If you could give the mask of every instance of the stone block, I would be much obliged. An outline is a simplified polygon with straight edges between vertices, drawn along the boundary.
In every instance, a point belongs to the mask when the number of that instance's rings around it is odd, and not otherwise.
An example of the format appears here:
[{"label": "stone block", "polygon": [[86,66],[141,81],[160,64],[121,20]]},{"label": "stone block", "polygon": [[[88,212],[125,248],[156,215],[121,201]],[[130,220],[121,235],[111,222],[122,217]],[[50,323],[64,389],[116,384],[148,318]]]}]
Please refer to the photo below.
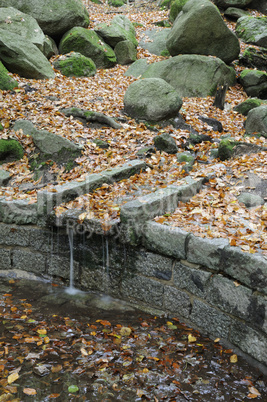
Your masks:
[{"label": "stone block", "polygon": [[11,268],[10,250],[0,249],[0,270],[6,270]]},{"label": "stone block", "polygon": [[138,301],[146,303],[150,307],[163,307],[163,302],[164,286],[160,283],[158,281],[137,275],[131,278],[127,278],[123,280],[121,290],[122,288],[122,294],[123,298],[129,299],[134,301]]},{"label": "stone block", "polygon": [[[53,255],[48,256],[47,263],[47,271],[49,275],[54,276],[61,277],[59,278],[69,279],[70,275],[70,258],[66,258],[58,255]],[[74,261],[73,266],[74,279],[78,280],[79,274],[79,263],[78,263]]]},{"label": "stone block", "polygon": [[244,352],[252,356],[261,363],[266,364],[267,360],[267,336],[256,331],[247,325],[241,322],[233,322],[231,330],[230,339],[229,339],[231,343],[237,346]]},{"label": "stone block", "polygon": [[52,241],[52,235],[51,231],[49,231],[43,228],[31,228],[30,233],[30,246],[31,248],[39,251],[51,253],[53,244]]},{"label": "stone block", "polygon": [[37,212],[37,208],[36,204],[29,204],[29,200],[17,200],[7,201],[3,196],[0,200],[0,221],[7,223],[14,223],[19,225],[32,224],[36,224],[38,217]]},{"label": "stone block", "polygon": [[197,299],[194,299],[192,311],[189,318],[192,322],[205,331],[209,334],[214,336],[223,338],[228,339],[231,321],[230,317],[223,313],[219,310]]},{"label": "stone block", "polygon": [[139,197],[136,199],[125,204],[121,208],[121,212],[120,216],[122,222],[127,222],[128,220],[145,221],[168,212],[173,212],[177,207],[178,201],[186,202],[199,191],[204,180],[202,179],[196,181],[192,180],[185,184],[180,186],[171,185],[144,196]]},{"label": "stone block", "polygon": [[164,225],[151,221],[144,226],[142,244],[147,248],[158,253],[162,253],[164,255],[177,258],[178,259],[185,259],[186,252],[185,249],[186,241],[189,234],[182,230],[177,227],[172,227]]},{"label": "stone block", "polygon": [[220,270],[241,282],[241,283],[246,285],[253,290],[257,290],[267,295],[267,259],[263,256],[254,254],[244,253],[240,248],[227,246],[222,251],[222,259],[220,265]]},{"label": "stone block", "polygon": [[173,314],[177,315],[177,317],[183,317],[188,318],[191,310],[191,305],[190,298],[187,293],[170,286],[165,286],[164,293],[164,309],[168,310],[169,311]]},{"label": "stone block", "polygon": [[250,324],[255,326],[259,328],[264,332],[267,334],[267,297],[265,296],[257,295],[255,294],[251,299],[250,306],[249,304],[248,311],[248,320]]},{"label": "stone block", "polygon": [[229,241],[226,239],[211,239],[203,238],[192,235],[189,238],[187,249],[187,255],[186,259],[190,262],[199,264],[208,268],[218,271],[219,269],[221,258],[221,252],[224,247],[229,245]]},{"label": "stone block", "polygon": [[13,261],[13,268],[23,270],[41,275],[41,274],[45,273],[46,269],[46,260],[45,256],[40,253],[36,252],[32,252],[27,250],[16,249],[12,251]]},{"label": "stone block", "polygon": [[233,281],[224,277],[220,275],[214,275],[211,281],[208,289],[207,298],[208,302],[217,307],[223,311],[231,314],[241,318],[248,319],[249,315],[249,307],[252,300],[252,291],[242,285],[236,286]]},{"label": "stone block", "polygon": [[136,259],[134,263],[136,271],[141,274],[145,276],[152,277],[163,280],[168,281],[172,280],[172,269],[173,261],[172,259],[155,253],[149,252],[143,249],[139,252],[141,253],[136,254]]},{"label": "stone block", "polygon": [[192,268],[184,265],[180,262],[180,263],[176,262],[173,273],[173,285],[181,289],[185,289],[189,292],[195,295],[203,298],[206,292],[207,285],[212,274],[201,269]]},{"label": "stone block", "polygon": [[31,233],[31,228],[20,226],[8,224],[0,223],[0,244],[2,245],[13,246],[28,246],[30,245]]}]

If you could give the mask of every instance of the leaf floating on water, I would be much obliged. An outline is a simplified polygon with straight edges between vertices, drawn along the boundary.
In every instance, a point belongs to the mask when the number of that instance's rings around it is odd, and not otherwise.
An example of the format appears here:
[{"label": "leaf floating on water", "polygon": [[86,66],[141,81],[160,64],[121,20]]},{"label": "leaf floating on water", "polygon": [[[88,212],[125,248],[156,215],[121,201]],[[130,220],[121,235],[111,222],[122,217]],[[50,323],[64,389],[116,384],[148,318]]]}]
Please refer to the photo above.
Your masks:
[{"label": "leaf floating on water", "polygon": [[36,395],[37,393],[37,391],[35,389],[31,388],[24,388],[23,391],[24,394],[29,395]]},{"label": "leaf floating on water", "polygon": [[127,327],[122,327],[120,330],[120,334],[123,336],[128,336],[130,335],[132,331],[131,328]]},{"label": "leaf floating on water", "polygon": [[260,396],[261,396],[261,394],[255,387],[251,386],[250,385],[249,390],[250,392],[247,397],[251,399],[254,399]]},{"label": "leaf floating on water", "polygon": [[233,354],[230,358],[230,362],[233,363],[237,363],[238,359],[237,355],[235,354]]},{"label": "leaf floating on water", "polygon": [[188,336],[188,341],[189,343],[193,343],[197,341],[197,338],[190,334]]},{"label": "leaf floating on water", "polygon": [[78,386],[74,385],[72,385],[68,387],[68,392],[73,393],[75,393],[79,391],[79,390]]},{"label": "leaf floating on water", "polygon": [[8,382],[8,384],[10,384],[14,382],[19,378],[19,374],[15,372],[9,375],[7,380]]}]

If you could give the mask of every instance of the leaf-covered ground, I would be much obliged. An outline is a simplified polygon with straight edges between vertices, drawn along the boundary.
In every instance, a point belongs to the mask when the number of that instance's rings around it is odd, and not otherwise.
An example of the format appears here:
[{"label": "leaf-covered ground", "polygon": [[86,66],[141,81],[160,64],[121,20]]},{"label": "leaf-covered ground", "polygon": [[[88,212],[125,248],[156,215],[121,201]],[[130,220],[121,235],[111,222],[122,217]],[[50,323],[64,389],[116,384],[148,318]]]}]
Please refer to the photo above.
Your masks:
[{"label": "leaf-covered ground", "polygon": [[[124,73],[128,67],[118,65],[111,69],[98,70],[96,76],[89,78],[69,78],[62,76],[57,70],[55,79],[40,81],[24,79],[16,76],[20,86],[13,92],[0,92],[0,120],[5,129],[1,133],[1,138],[16,137],[27,151],[22,161],[2,165],[14,175],[9,187],[0,189],[0,196],[4,196],[9,200],[21,198],[28,199],[30,204],[36,202],[38,182],[34,182],[28,163],[28,155],[34,151],[34,145],[30,137],[19,133],[14,133],[10,128],[16,119],[30,119],[39,129],[43,128],[84,146],[83,155],[75,161],[79,164],[69,172],[54,163],[50,170],[56,177],[56,182],[61,183],[75,179],[82,180],[86,174],[121,165],[128,160],[135,159],[137,151],[142,147],[153,145],[153,137],[156,133],[150,130],[142,123],[138,123],[123,114],[123,99],[125,91],[134,78],[125,77]],[[242,190],[255,191],[255,176],[261,183],[266,198],[266,188],[267,171],[266,152],[248,155],[242,155],[224,162],[210,158],[210,150],[219,146],[217,142],[203,142],[191,147],[198,157],[190,174],[193,178],[201,177],[213,171],[215,176],[200,193],[185,205],[181,204],[174,213],[155,218],[159,223],[178,226],[199,236],[228,238],[231,245],[239,245],[243,251],[267,253],[267,235],[266,230],[267,212],[266,205],[248,209],[236,199]],[[83,196],[68,204],[59,206],[56,213],[75,207],[87,212],[89,218],[96,217],[105,220],[119,217],[120,205],[128,199],[154,191],[173,183],[182,184],[186,174],[174,155],[158,152],[146,158],[147,170],[129,179],[113,185],[105,185],[93,194]],[[187,122],[200,133],[207,133],[214,139],[218,139],[221,135],[230,134],[235,140],[260,145],[266,145],[266,138],[244,137],[244,116],[233,111],[233,107],[245,100],[247,96],[238,84],[228,90],[226,97],[227,107],[224,111],[212,106],[214,98],[184,98],[181,113]],[[168,11],[161,11],[154,2],[132,4],[119,9],[111,8],[106,5],[96,5],[88,0],[83,0],[90,12],[90,28],[94,28],[98,23],[110,21],[118,12],[123,12],[131,21],[143,25],[136,27],[137,39],[141,38],[144,30],[155,27],[154,23],[168,18]],[[66,117],[58,110],[73,106],[104,113],[109,116],[120,119],[123,128],[115,130],[109,127],[97,128],[82,123],[70,117]],[[176,141],[181,153],[189,134],[188,130],[175,130],[171,125],[157,131],[170,133]],[[198,119],[199,115],[216,118],[222,123],[224,130],[222,134],[211,130],[209,126]],[[138,47],[138,58],[147,58],[150,63],[164,59]],[[107,150],[101,149],[92,141],[96,138],[107,141],[110,145]],[[238,74],[242,69],[236,60],[235,65]],[[234,29],[234,23],[228,23],[230,28]],[[27,91],[28,86],[36,90]],[[242,50],[247,46],[241,43]],[[45,188],[52,188],[51,184]]]},{"label": "leaf-covered ground", "polygon": [[[219,339],[212,340],[183,324],[176,318],[166,318],[141,312],[111,298],[107,300],[93,294],[81,293],[75,296],[69,296],[56,286],[27,280],[17,280],[1,278],[0,291],[0,402],[33,401],[37,402],[60,401],[137,401],[182,401],[247,401],[253,399],[266,402],[267,394],[266,377],[256,368],[251,367],[232,350],[222,346]],[[111,306],[113,310],[105,310],[105,305]]]}]

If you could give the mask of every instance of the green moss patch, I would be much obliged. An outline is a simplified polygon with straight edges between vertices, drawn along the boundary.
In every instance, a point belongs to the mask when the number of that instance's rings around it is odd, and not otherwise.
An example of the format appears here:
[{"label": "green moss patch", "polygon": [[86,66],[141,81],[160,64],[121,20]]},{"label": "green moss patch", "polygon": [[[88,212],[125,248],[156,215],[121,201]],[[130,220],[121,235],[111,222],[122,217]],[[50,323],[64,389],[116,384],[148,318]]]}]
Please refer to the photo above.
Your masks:
[{"label": "green moss patch", "polygon": [[14,160],[19,160],[23,158],[24,154],[24,150],[20,143],[17,140],[13,139],[0,139],[0,164]]}]

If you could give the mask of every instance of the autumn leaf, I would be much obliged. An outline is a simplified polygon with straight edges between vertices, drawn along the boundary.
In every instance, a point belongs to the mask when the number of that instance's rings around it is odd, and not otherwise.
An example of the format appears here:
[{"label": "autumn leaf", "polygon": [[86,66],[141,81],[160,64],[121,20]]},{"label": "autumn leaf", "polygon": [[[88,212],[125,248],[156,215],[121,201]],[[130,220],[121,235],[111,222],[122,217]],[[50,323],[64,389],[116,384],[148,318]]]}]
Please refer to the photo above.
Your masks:
[{"label": "autumn leaf", "polygon": [[230,362],[233,363],[237,363],[238,359],[237,355],[235,354],[233,354],[230,358]]},{"label": "autumn leaf", "polygon": [[10,384],[14,382],[19,378],[19,374],[17,372],[13,372],[15,373],[10,374],[7,379],[8,380],[8,384]]},{"label": "autumn leaf", "polygon": [[122,327],[120,330],[120,335],[123,336],[128,336],[130,335],[132,331],[131,328],[127,327]]},{"label": "autumn leaf", "polygon": [[193,343],[197,341],[197,338],[195,337],[191,334],[189,334],[188,337],[188,341],[189,343]]},{"label": "autumn leaf", "polygon": [[24,394],[29,395],[36,395],[37,393],[37,391],[35,389],[31,388],[24,388],[23,391]]}]

